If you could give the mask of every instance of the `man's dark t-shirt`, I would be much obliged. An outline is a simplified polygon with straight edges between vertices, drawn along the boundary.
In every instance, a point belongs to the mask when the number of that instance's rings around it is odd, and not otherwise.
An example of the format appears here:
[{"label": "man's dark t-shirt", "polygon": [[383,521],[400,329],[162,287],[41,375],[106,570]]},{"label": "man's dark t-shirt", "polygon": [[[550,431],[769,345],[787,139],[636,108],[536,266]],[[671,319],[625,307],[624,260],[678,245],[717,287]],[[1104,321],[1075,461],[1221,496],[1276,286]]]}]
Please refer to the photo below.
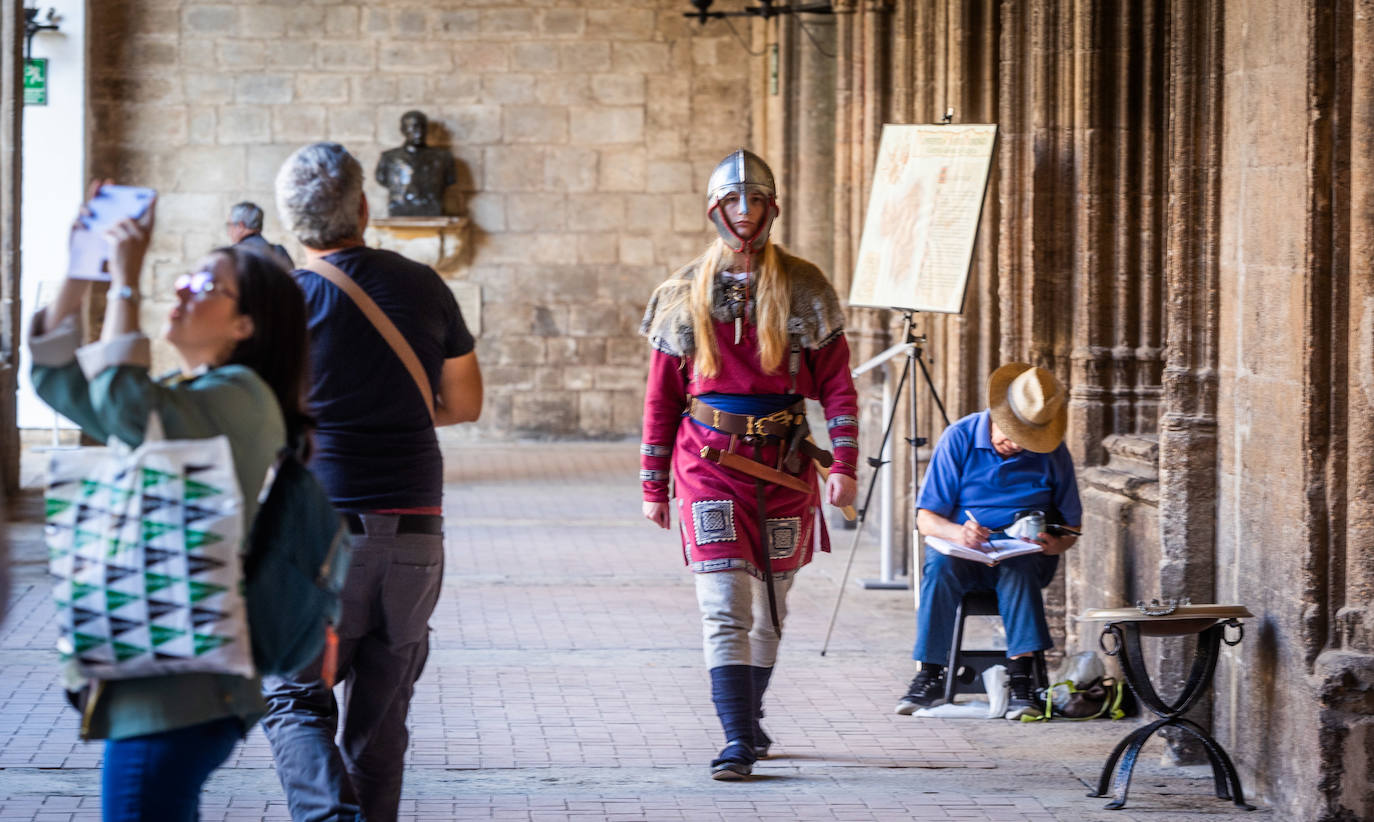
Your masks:
[{"label": "man's dark t-shirt", "polygon": [[[305,295],[311,343],[309,408],[317,423],[311,467],[339,510],[351,512],[438,507],[442,497],[442,460],[429,412],[410,374],[374,326],[346,294],[312,271],[298,270],[294,274]],[[415,352],[436,391],[445,360],[469,354],[475,346],[452,292],[432,269],[389,251],[359,247],[339,251],[324,258],[350,276],[395,324]]]}]

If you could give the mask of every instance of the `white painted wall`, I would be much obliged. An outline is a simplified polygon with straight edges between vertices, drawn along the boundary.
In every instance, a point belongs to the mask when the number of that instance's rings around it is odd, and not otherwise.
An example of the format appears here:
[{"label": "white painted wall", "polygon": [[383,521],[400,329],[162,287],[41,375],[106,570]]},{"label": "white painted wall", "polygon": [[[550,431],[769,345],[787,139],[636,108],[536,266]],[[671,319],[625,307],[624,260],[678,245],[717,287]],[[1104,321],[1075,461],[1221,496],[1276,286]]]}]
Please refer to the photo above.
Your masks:
[{"label": "white painted wall", "polygon": [[[86,0],[41,0],[40,23],[51,6],[60,18],[60,32],[40,32],[33,39],[32,57],[48,59],[48,106],[26,106],[23,121],[23,165],[21,259],[21,294],[25,336],[29,316],[39,304],[49,301],[66,269],[68,231],[84,192],[86,169]],[[22,349],[18,401],[18,423],[21,428],[51,428],[56,415],[36,397],[28,378],[29,364],[26,345]]]}]

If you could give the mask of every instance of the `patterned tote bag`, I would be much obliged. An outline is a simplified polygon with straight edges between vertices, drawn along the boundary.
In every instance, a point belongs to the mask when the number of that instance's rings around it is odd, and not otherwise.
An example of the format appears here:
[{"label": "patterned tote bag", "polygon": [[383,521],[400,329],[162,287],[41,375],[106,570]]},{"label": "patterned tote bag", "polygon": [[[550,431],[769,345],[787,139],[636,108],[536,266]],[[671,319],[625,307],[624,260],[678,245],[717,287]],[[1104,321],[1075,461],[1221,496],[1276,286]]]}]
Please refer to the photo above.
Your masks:
[{"label": "patterned tote bag", "polygon": [[227,437],[167,441],[156,435],[161,427],[154,418],[148,425],[150,439],[133,451],[119,446],[52,452],[46,506],[46,537],[59,624],[58,651],[85,678],[116,679],[196,672],[254,675],[242,587],[240,545],[243,528],[242,500]]}]

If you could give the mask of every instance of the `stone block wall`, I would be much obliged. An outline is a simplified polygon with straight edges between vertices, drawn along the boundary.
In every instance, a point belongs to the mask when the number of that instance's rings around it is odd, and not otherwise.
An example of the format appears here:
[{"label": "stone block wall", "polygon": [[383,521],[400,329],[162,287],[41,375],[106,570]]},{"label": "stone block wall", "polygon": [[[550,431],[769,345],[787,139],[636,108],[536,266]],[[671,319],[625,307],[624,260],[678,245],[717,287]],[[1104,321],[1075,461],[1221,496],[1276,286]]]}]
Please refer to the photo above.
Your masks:
[{"label": "stone block wall", "polygon": [[[448,274],[481,288],[483,332],[477,349],[488,391],[485,412],[473,435],[628,436],[638,431],[646,348],[634,332],[648,294],[673,268],[691,259],[709,240],[702,189],[714,162],[750,138],[748,55],[723,26],[688,23],[677,0],[577,0],[319,3],[113,0],[91,6],[91,51],[92,173],[159,189],[159,223],[144,290],[167,296],[171,279],[224,239],[227,208],[240,199],[253,199],[267,211],[266,235],[299,252],[277,223],[271,184],[283,158],[305,142],[326,139],[344,143],[363,164],[374,214],[384,214],[385,192],[370,179],[380,151],[400,144],[400,114],[418,108],[431,117],[430,143],[449,145],[458,159],[460,183],[450,191],[450,210],[472,220],[464,263]],[[148,302],[146,328],[157,328],[168,303]]]}]

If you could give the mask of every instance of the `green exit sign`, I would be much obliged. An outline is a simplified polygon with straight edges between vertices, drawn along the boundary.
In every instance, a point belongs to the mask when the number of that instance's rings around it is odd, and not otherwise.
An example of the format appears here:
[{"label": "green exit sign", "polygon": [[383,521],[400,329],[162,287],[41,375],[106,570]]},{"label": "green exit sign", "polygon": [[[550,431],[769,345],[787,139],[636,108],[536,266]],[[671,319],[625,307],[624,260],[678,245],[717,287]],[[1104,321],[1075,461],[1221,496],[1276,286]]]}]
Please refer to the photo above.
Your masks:
[{"label": "green exit sign", "polygon": [[24,105],[46,106],[48,102],[48,60],[45,58],[25,59],[24,66],[23,79]]}]

